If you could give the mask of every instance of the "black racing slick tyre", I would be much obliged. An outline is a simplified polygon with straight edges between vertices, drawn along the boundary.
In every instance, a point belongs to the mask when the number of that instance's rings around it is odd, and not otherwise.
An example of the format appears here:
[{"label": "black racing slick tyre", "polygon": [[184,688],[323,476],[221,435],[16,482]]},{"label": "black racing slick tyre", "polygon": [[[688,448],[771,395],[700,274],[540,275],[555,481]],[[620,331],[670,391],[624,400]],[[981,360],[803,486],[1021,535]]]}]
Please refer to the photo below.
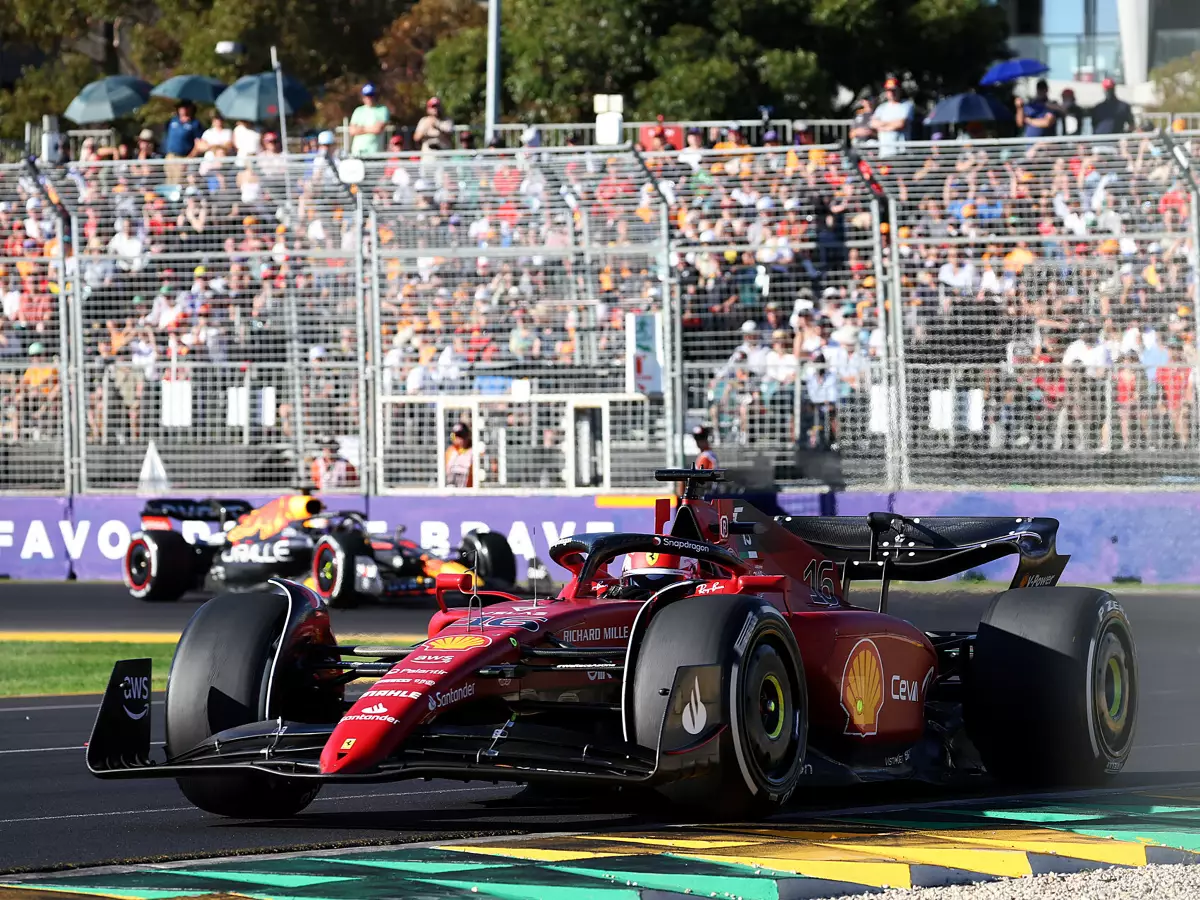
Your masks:
[{"label": "black racing slick tyre", "polygon": [[[707,766],[688,777],[664,783],[658,789],[668,798],[698,812],[725,818],[768,815],[783,805],[794,791],[803,773],[808,731],[808,698],[802,658],[789,625],[780,612],[759,598],[737,595],[709,595],[678,600],[655,613],[637,650],[632,677],[633,736],[637,744],[660,753],[659,740],[679,667],[716,666],[720,673],[720,694],[714,707],[725,709],[726,725],[719,733],[719,764]],[[694,711],[704,698],[696,696]]]},{"label": "black racing slick tyre", "polygon": [[[238,593],[218,595],[203,605],[192,618],[181,636],[169,674],[166,698],[166,750],[169,758],[192,748],[217,732],[265,719],[270,670],[287,613],[287,599],[275,593]],[[182,777],[176,780],[185,797],[200,809],[223,816],[242,818],[278,818],[290,816],[305,808],[317,794],[321,786],[309,780],[293,779],[257,772]]]},{"label": "black racing slick tyre", "polygon": [[123,579],[133,597],[150,602],[171,602],[179,600],[196,582],[195,568],[198,558],[195,547],[186,541],[182,535],[175,531],[163,530],[159,531],[137,532],[132,535],[124,557]]},{"label": "black racing slick tyre", "polygon": [[495,532],[472,531],[464,536],[460,554],[464,564],[475,569],[478,576],[486,582],[504,585],[513,585],[516,580],[516,559],[505,535]]},{"label": "black racing slick tyre", "polygon": [[1080,587],[1041,587],[1010,590],[996,596],[982,618],[969,668],[965,712],[969,732],[988,771],[1004,783],[1042,787],[1095,785],[1122,770],[1132,746],[1138,706],[1138,675],[1132,630],[1120,603],[1105,591]]},{"label": "black racing slick tyre", "polygon": [[349,608],[357,605],[361,598],[355,588],[355,561],[357,556],[371,556],[371,551],[360,533],[347,531],[321,536],[313,550],[313,575],[315,590],[331,608]]}]

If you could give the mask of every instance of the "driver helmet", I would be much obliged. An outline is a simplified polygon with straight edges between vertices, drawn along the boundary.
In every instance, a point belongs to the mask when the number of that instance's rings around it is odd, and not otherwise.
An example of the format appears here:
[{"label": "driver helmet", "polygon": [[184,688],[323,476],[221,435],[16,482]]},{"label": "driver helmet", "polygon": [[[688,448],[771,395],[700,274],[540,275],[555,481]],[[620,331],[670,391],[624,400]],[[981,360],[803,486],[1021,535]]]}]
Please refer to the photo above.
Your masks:
[{"label": "driver helmet", "polygon": [[622,586],[633,586],[644,589],[658,589],[679,581],[695,578],[698,573],[698,565],[696,560],[663,553],[639,553],[627,554],[622,565],[621,582]]}]

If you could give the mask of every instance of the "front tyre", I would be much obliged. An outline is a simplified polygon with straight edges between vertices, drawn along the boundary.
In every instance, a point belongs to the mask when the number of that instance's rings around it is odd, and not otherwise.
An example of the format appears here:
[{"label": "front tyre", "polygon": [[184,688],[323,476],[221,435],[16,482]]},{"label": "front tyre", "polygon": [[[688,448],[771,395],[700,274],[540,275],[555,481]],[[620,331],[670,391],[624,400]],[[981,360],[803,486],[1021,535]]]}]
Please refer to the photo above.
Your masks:
[{"label": "front tyre", "polygon": [[776,811],[792,795],[803,773],[808,731],[808,697],[802,659],[789,625],[779,611],[759,598],[736,595],[712,595],[679,600],[656,612],[638,649],[632,686],[635,742],[645,747],[659,751],[659,733],[669,701],[669,689],[675,682],[678,667],[719,665],[728,724],[719,737],[719,763],[693,776],[661,785],[659,790],[670,799],[691,809],[727,817],[763,816]]},{"label": "front tyre", "polygon": [[[270,593],[221,594],[204,604],[187,625],[177,647],[168,681],[166,701],[166,747],[168,758],[188,750],[220,731],[265,719],[270,672],[287,613],[287,600],[282,595]],[[178,778],[177,782],[185,797],[200,809],[223,816],[242,818],[278,818],[290,816],[305,808],[317,794],[321,786],[308,779],[294,779],[258,772],[236,773]]]},{"label": "front tyre", "polygon": [[966,713],[968,728],[988,771],[1006,783],[1049,787],[1099,784],[1122,769],[1131,750],[1136,722],[1139,683],[1134,643],[1129,623],[1119,602],[1106,592],[1083,587],[1040,587],[1006,591],[996,597],[982,619],[970,666]]}]

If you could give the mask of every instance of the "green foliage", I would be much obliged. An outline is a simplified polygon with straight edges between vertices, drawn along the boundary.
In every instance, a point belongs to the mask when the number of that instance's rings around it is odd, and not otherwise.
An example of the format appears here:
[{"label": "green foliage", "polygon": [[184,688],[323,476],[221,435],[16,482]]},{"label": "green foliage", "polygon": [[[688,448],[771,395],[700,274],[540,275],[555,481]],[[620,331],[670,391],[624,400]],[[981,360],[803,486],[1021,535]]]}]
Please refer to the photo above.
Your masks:
[{"label": "green foliage", "polygon": [[465,28],[442,39],[425,57],[425,77],[429,93],[437,96],[442,100],[445,113],[457,121],[470,121],[484,107],[485,98],[486,56],[486,25]]},{"label": "green foliage", "polygon": [[[841,114],[833,105],[837,88],[877,87],[889,73],[903,74],[931,93],[962,90],[972,86],[989,63],[1005,55],[1005,21],[999,8],[986,0],[505,0],[503,8],[503,111],[506,119],[528,121],[587,121],[595,93],[623,93],[629,117],[712,118],[754,117],[759,106],[771,106],[777,116]],[[269,46],[276,44],[287,72],[314,89],[322,121],[338,121],[357,104],[357,88],[365,79],[375,80],[396,121],[415,123],[429,94],[441,95],[447,112],[460,122],[482,118],[486,48],[485,14],[475,0],[133,0],[8,0],[8,15],[0,21],[0,41],[42,47],[50,60],[0,97],[1,130],[12,134],[35,112],[60,112],[77,89],[119,59],[122,68],[154,82],[185,71],[228,79],[269,68]],[[248,48],[247,58],[233,62],[215,57],[217,40],[239,41]],[[98,23],[118,21],[119,47],[97,47]],[[169,112],[154,105],[138,117],[148,121]],[[73,47],[97,57],[90,67]]]},{"label": "green foliage", "polygon": [[1155,85],[1159,100],[1155,110],[1172,113],[1193,112],[1200,109],[1200,50],[1190,56],[1177,59],[1158,68],[1150,73],[1150,79]]}]

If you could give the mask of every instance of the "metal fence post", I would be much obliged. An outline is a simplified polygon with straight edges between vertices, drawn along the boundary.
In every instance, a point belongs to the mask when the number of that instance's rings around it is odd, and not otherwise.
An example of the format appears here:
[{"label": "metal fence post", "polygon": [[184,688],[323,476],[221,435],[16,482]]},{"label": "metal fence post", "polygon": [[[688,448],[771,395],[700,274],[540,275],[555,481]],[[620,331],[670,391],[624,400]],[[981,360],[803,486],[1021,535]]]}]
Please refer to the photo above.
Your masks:
[{"label": "metal fence post", "polygon": [[[899,457],[902,450],[899,440],[899,418],[896,404],[897,400],[896,380],[889,367],[893,355],[889,351],[887,335],[889,323],[887,298],[890,292],[886,285],[883,252],[882,227],[882,211],[879,199],[872,197],[870,209],[873,230],[872,253],[876,292],[876,309],[880,329],[885,333],[881,348],[881,363],[884,379],[885,401],[888,407],[887,432],[884,440],[886,483],[889,489],[894,489],[899,481]],[[893,298],[891,306],[894,314],[897,307]]]},{"label": "metal fence post", "polygon": [[75,490],[85,492],[88,485],[88,459],[87,450],[89,434],[87,416],[88,395],[87,391],[86,360],[84,353],[83,316],[84,295],[82,250],[78,215],[72,213],[70,217],[71,239],[75,263],[74,277],[70,280],[72,316],[71,320],[69,357],[71,361],[71,373],[75,402],[71,412],[76,421]]},{"label": "metal fence post", "polygon": [[371,445],[370,438],[371,431],[370,424],[371,393],[369,389],[368,367],[376,354],[367,352],[366,341],[369,330],[378,332],[377,328],[372,329],[367,312],[367,294],[365,282],[366,269],[364,256],[366,249],[364,238],[365,222],[363,196],[361,191],[355,191],[355,295],[356,361],[358,389],[359,482],[360,491],[365,495],[371,495],[369,467],[363,465],[364,457]]},{"label": "metal fence post", "polygon": [[[895,490],[907,489],[910,485],[911,473],[911,452],[909,436],[909,401],[905,357],[903,311],[903,289],[898,240],[898,206],[894,198],[888,197],[888,219],[892,235],[889,258],[890,263],[891,337],[891,359],[896,387],[895,408],[897,412],[896,457],[898,463],[897,478],[891,487]],[[881,242],[881,236],[877,235],[877,240]]]},{"label": "metal fence post", "polygon": [[300,342],[299,314],[297,308],[298,299],[294,287],[287,286],[285,300],[288,329],[287,353],[288,357],[288,368],[292,375],[293,429],[294,448],[296,455],[295,463],[298,483],[302,485],[307,483],[309,476],[305,469],[305,408],[303,391],[309,358],[301,351]]},{"label": "metal fence post", "polygon": [[384,432],[383,383],[382,315],[381,309],[377,210],[372,206],[369,213],[368,252],[367,262],[370,267],[370,305],[367,320],[371,345],[370,373],[371,403],[368,408],[370,443],[372,463],[366,488],[369,494],[378,493],[383,482],[383,436]]}]

